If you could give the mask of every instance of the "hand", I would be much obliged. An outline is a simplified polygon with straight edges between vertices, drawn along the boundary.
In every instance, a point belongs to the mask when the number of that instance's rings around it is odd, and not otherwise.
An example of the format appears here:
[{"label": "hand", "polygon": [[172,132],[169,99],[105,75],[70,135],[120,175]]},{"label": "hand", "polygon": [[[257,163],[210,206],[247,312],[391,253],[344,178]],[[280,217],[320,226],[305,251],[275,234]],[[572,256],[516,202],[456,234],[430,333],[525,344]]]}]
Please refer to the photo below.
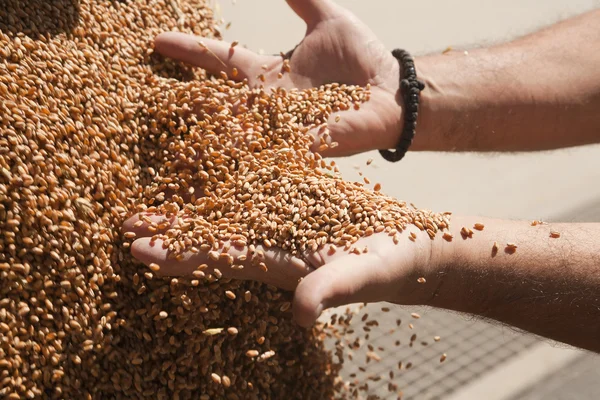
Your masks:
[{"label": "hand", "polygon": [[[368,252],[359,254],[349,253],[340,248],[334,253],[328,252],[329,244],[322,250],[308,257],[308,261],[317,268],[303,278],[296,289],[293,306],[294,317],[299,325],[307,327],[311,326],[324,309],[354,303],[385,301],[398,304],[428,304],[439,283],[439,277],[436,261],[439,257],[439,246],[434,248],[434,243],[439,243],[444,240],[439,238],[431,240],[427,234],[410,225],[400,236],[396,244],[392,238],[385,233],[380,233],[359,239],[353,246],[361,250],[367,248]],[[418,279],[427,276],[427,285],[418,284]],[[408,240],[411,232],[417,235],[415,241]]]},{"label": "hand", "polygon": [[[339,145],[322,152],[327,156],[344,156],[375,149],[395,148],[400,134],[402,110],[397,100],[399,88],[399,63],[369,29],[351,13],[330,0],[287,0],[292,9],[307,23],[307,29],[305,37],[290,54],[289,64],[292,72],[284,72],[284,57],[260,55],[241,47],[233,47],[228,43],[175,32],[160,34],[155,41],[156,50],[166,56],[201,67],[212,73],[226,72],[228,76],[238,80],[247,79],[250,86],[278,87],[303,89],[335,82],[364,86],[371,84],[371,99],[358,110],[349,110],[331,115],[327,125],[332,140]],[[316,139],[324,130],[324,126],[313,129]],[[315,140],[314,151],[318,149],[320,140]],[[239,72],[233,77],[234,68]],[[341,118],[335,123],[338,114]],[[283,78],[277,77],[282,72]]]},{"label": "hand", "polygon": [[[137,213],[125,221],[122,228],[123,232],[132,232],[136,234],[136,238],[131,247],[131,254],[146,265],[157,264],[161,269],[156,273],[161,276],[190,276],[201,264],[208,264],[207,270],[202,271],[206,274],[214,273],[217,268],[225,278],[232,278],[244,280],[254,280],[270,284],[283,289],[292,290],[296,287],[300,279],[313,270],[307,262],[292,256],[280,248],[272,247],[256,246],[256,251],[262,251],[265,256],[264,262],[269,271],[265,271],[250,263],[251,258],[247,248],[243,249],[228,245],[221,249],[235,258],[241,255],[247,255],[247,261],[243,263],[244,269],[233,269],[222,259],[215,261],[209,258],[206,252],[193,253],[187,252],[182,260],[177,260],[170,258],[168,249],[162,247],[163,241],[159,239],[152,241],[151,237],[156,234],[165,232],[178,223],[176,215],[168,218],[163,215],[147,213],[143,214]],[[154,231],[149,231],[149,225],[145,222],[139,226],[135,225],[143,217],[148,217],[154,223],[161,226],[162,230]]]},{"label": "hand", "polygon": [[[352,303],[385,301],[401,304],[426,304],[436,284],[432,281],[426,288],[418,284],[417,279],[421,276],[430,276],[432,247],[433,242],[426,233],[411,226],[400,236],[397,245],[385,232],[360,239],[353,246],[362,251],[366,246],[368,252],[357,255],[340,248],[333,252],[328,244],[317,252],[307,253],[302,259],[293,256],[281,249],[256,246],[257,250],[264,251],[268,272],[246,262],[241,270],[233,269],[222,260],[216,261],[210,260],[206,252],[187,253],[182,261],[170,259],[168,249],[163,249],[161,239],[151,243],[151,236],[169,229],[177,223],[177,218],[145,213],[155,223],[163,226],[160,231],[150,232],[146,223],[135,226],[142,216],[139,212],[123,223],[123,231],[136,233],[136,239],[131,247],[132,255],[147,265],[154,263],[160,266],[159,275],[168,276],[189,276],[202,264],[208,264],[205,274],[212,273],[216,267],[227,278],[261,281],[286,290],[296,290],[293,308],[295,318],[300,325],[308,327],[314,323],[324,309]],[[247,254],[248,250],[231,246],[223,250],[234,257]],[[414,242],[408,239],[409,232],[413,232],[418,236]]]}]

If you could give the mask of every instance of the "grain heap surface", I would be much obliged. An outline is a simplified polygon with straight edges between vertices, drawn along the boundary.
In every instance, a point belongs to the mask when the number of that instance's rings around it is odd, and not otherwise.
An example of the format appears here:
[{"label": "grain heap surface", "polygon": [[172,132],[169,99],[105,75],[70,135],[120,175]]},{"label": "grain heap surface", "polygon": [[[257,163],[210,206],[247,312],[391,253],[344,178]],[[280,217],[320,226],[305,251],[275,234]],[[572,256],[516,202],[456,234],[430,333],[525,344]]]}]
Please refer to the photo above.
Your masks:
[{"label": "grain heap surface", "polygon": [[152,39],[159,33],[175,29],[215,37],[211,11],[203,1],[6,0],[0,9],[0,398],[229,398],[329,398],[343,389],[336,377],[340,366],[323,346],[324,326],[302,331],[291,321],[290,294],[263,284],[222,279],[206,282],[160,278],[132,258],[120,228],[129,210],[151,207],[179,216],[176,226],[154,239],[164,241],[175,257],[186,251],[212,251],[228,240],[282,247],[297,254],[328,244],[348,247],[360,236],[387,229],[391,235],[416,221],[433,234],[448,223],[445,216],[418,211],[355,184],[342,181],[335,169],[307,150],[310,143],[305,126],[322,123],[333,110],[357,106],[368,99],[368,90],[336,85],[299,92],[252,89],[224,78],[207,80],[202,72],[167,62],[152,53]]}]

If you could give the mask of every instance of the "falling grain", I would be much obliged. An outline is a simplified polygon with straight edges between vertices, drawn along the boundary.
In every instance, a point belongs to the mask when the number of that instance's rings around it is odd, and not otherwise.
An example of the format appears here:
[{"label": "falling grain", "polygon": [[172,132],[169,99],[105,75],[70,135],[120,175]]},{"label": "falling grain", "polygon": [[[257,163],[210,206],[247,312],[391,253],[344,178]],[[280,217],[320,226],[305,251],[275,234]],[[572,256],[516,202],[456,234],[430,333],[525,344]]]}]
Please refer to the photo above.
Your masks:
[{"label": "falling grain", "polygon": [[518,246],[516,244],[512,243],[507,243],[505,248],[505,252],[509,254],[514,254],[516,251]]},{"label": "falling grain", "polygon": [[479,231],[483,231],[485,226],[484,225],[484,224],[479,223],[475,223],[473,227],[474,229]]},{"label": "falling grain", "polygon": [[496,241],[493,243],[492,250],[492,257],[496,256],[497,252],[498,254],[499,247]]},{"label": "falling grain", "polygon": [[464,227],[462,227],[460,232],[463,239],[472,238],[473,236],[473,232],[471,229]]},{"label": "falling grain", "polygon": [[221,376],[215,373],[211,373],[211,378],[213,382],[217,384],[221,384],[222,382]]}]

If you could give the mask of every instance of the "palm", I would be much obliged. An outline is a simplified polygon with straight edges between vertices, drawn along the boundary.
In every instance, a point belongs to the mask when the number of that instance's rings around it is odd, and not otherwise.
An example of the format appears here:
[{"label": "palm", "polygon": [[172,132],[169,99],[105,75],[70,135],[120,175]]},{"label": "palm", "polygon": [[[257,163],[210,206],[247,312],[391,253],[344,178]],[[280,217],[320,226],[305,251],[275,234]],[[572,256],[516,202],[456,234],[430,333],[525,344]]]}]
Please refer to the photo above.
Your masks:
[{"label": "palm", "polygon": [[[289,5],[307,22],[306,36],[295,49],[289,53],[289,61],[279,56],[262,56],[240,47],[233,48],[225,42],[199,38],[179,33],[165,33],[156,39],[156,50],[166,55],[204,68],[214,73],[225,72],[231,77],[235,74],[235,79],[246,79],[251,87],[265,86],[304,89],[334,82],[365,86],[371,84],[371,100],[362,106],[360,111],[343,111],[338,119],[336,114],[331,116],[327,127],[332,140],[338,142],[338,146],[324,154],[333,156],[348,155],[369,150],[395,147],[399,133],[401,110],[396,98],[399,87],[397,62],[370,30],[351,13],[327,0],[288,0]],[[289,63],[289,72],[283,63]],[[199,39],[204,46],[198,46]],[[315,136],[323,131],[315,131]]]},{"label": "palm", "polygon": [[[123,231],[136,233],[136,239],[132,246],[132,254],[147,265],[156,264],[160,266],[159,275],[176,276],[191,276],[200,264],[208,264],[205,274],[214,273],[217,268],[225,278],[230,278],[261,281],[285,289],[296,290],[294,313],[299,323],[306,326],[311,325],[323,309],[351,303],[387,301],[406,305],[413,296],[414,283],[423,270],[427,263],[423,257],[430,253],[431,240],[426,233],[413,227],[409,228],[396,243],[385,232],[361,238],[354,245],[358,250],[367,248],[368,252],[357,255],[346,251],[341,248],[334,252],[330,251],[328,246],[315,252],[306,252],[301,260],[275,247],[269,249],[257,244],[256,249],[264,253],[268,272],[247,264],[243,269],[233,269],[222,260],[212,261],[205,252],[187,253],[182,261],[169,258],[169,251],[163,247],[160,238],[153,242],[152,237],[167,230],[177,223],[177,218],[151,214],[136,214],[123,223]],[[246,254],[248,250],[226,244],[222,249],[234,257]],[[150,230],[147,222],[138,225],[143,217],[149,217],[155,224],[169,223],[160,230]],[[394,261],[388,256],[398,252],[404,255]],[[418,238],[414,242],[406,239],[411,231]],[[426,290],[416,296],[428,295]]]},{"label": "palm", "polygon": [[[355,21],[351,15],[343,15],[336,18],[319,22],[316,26],[308,28],[305,38],[293,51],[290,60],[291,72],[284,75],[282,79],[277,79],[277,74],[269,75],[267,83],[273,86],[304,88],[314,87],[328,83],[335,82],[365,86],[368,83],[375,86],[382,85],[376,78],[381,75],[380,70],[385,68],[392,69],[395,63],[370,31],[359,21]],[[281,57],[274,57],[273,64],[275,70],[280,69],[283,63]]]}]

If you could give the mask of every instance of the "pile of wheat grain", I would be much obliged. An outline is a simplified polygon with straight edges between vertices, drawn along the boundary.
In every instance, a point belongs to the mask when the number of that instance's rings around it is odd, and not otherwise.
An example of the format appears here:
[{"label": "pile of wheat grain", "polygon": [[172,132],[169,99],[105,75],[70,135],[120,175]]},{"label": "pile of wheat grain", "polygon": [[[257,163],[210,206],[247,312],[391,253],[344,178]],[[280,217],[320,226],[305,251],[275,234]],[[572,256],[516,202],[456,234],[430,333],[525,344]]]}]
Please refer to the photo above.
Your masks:
[{"label": "pile of wheat grain", "polygon": [[344,388],[337,377],[340,366],[323,345],[324,327],[301,330],[292,321],[289,306],[291,294],[263,284],[222,279],[197,280],[160,278],[130,256],[128,239],[119,228],[133,210],[160,211],[179,216],[177,225],[155,236],[177,257],[186,252],[214,252],[233,239],[241,245],[279,246],[295,254],[327,245],[353,252],[357,238],[386,230],[395,241],[407,224],[418,224],[432,235],[447,225],[447,216],[419,211],[353,183],[344,182],[333,167],[307,150],[311,140],[305,127],[325,122],[331,111],[345,109],[368,100],[368,89],[334,85],[303,91],[253,89],[226,79],[207,79],[203,72],[163,60],[152,52],[153,39],[158,33],[176,29],[205,36],[215,36],[211,10],[204,0],[133,0],[6,0],[0,10],[0,398],[147,398],[178,399],[329,398]]}]

